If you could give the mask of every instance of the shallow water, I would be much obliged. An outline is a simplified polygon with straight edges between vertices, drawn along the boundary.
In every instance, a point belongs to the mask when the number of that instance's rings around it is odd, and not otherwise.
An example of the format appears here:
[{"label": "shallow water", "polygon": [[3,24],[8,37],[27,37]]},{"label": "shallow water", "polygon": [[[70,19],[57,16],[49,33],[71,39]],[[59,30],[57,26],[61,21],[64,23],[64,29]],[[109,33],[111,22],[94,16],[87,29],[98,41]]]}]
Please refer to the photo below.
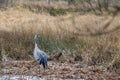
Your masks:
[{"label": "shallow water", "polygon": [[[19,75],[2,75],[4,76],[0,76],[0,80],[47,80],[47,78],[42,78],[35,76],[31,76]],[[55,78],[51,79],[54,80],[74,80],[72,79],[67,79]],[[78,80],[85,80],[83,79],[75,79]]]},{"label": "shallow water", "polygon": [[19,75],[3,75],[5,76],[0,76],[0,80],[47,80],[45,78],[41,78],[36,76],[31,76]]}]

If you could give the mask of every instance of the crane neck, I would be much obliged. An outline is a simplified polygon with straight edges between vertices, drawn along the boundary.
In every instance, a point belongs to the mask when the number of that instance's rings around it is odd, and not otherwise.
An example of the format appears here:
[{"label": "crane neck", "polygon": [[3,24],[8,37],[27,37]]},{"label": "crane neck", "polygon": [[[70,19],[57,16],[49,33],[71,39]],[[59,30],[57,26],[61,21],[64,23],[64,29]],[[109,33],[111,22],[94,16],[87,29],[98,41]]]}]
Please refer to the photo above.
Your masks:
[{"label": "crane neck", "polygon": [[38,47],[36,40],[35,42],[35,48]]}]

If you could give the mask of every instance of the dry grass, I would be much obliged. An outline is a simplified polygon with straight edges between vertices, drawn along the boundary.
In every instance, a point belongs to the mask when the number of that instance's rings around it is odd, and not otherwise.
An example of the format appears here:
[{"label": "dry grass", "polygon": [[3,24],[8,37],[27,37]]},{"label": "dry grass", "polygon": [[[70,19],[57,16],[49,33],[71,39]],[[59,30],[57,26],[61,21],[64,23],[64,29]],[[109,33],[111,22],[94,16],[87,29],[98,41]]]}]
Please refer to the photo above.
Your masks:
[{"label": "dry grass", "polygon": [[29,11],[29,10],[18,7],[14,8],[11,8],[4,11],[0,11],[0,52],[6,54],[6,56],[11,58],[14,59],[31,59],[32,53],[34,48],[34,44],[33,39],[34,34],[39,34],[39,39],[38,43],[40,48],[48,53],[48,55],[53,55],[51,54],[55,51],[65,51],[66,56],[68,54],[73,56],[74,59],[78,54],[85,56],[82,54],[86,54],[90,55],[88,57],[87,64],[108,64],[112,62],[113,64],[111,65],[116,65],[117,63],[117,68],[120,67],[119,62],[119,58],[117,58],[120,54],[120,36],[119,38],[120,32],[120,15],[115,16],[105,15],[101,16],[97,16],[92,14],[82,15],[82,16],[76,13],[74,14],[70,14],[62,16],[58,16],[54,17],[49,15],[50,14],[37,14]]}]

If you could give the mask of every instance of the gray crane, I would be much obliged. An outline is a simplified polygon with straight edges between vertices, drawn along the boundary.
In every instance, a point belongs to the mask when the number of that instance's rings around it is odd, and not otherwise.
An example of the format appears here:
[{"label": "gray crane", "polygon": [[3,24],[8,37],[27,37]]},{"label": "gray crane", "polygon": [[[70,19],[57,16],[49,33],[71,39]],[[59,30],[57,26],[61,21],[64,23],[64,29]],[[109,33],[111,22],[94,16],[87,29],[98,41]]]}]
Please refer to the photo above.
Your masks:
[{"label": "gray crane", "polygon": [[45,52],[39,49],[37,43],[38,35],[35,35],[34,38],[35,45],[34,52],[34,57],[35,59],[38,63],[43,65],[44,71],[45,73],[45,69],[47,66],[47,56]]}]

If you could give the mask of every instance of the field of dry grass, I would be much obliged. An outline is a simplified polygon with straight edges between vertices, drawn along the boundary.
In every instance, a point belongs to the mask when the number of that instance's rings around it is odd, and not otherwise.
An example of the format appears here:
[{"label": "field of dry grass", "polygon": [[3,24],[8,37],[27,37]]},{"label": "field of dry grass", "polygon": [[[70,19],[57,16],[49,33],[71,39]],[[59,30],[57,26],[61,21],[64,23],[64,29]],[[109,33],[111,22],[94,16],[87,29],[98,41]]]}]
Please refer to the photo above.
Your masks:
[{"label": "field of dry grass", "polygon": [[64,16],[51,16],[47,13],[43,14],[39,14],[32,12],[27,9],[24,9],[20,7],[13,7],[5,10],[0,10],[0,50],[1,56],[0,54],[0,59],[4,61],[11,60],[31,60],[33,57],[33,53],[34,45],[33,38],[34,34],[38,34],[39,35],[39,39],[38,44],[40,48],[41,49],[45,51],[50,56],[51,56],[58,52],[62,52],[64,53],[67,58],[68,56],[70,62],[78,61],[88,65],[101,65],[107,67],[105,68],[113,69],[118,73],[120,73],[120,69],[119,71],[120,65],[120,36],[119,38],[120,32],[120,14],[115,15],[117,16],[107,15],[103,15],[99,16],[89,13],[90,14],[81,15],[77,13],[62,15]]}]

